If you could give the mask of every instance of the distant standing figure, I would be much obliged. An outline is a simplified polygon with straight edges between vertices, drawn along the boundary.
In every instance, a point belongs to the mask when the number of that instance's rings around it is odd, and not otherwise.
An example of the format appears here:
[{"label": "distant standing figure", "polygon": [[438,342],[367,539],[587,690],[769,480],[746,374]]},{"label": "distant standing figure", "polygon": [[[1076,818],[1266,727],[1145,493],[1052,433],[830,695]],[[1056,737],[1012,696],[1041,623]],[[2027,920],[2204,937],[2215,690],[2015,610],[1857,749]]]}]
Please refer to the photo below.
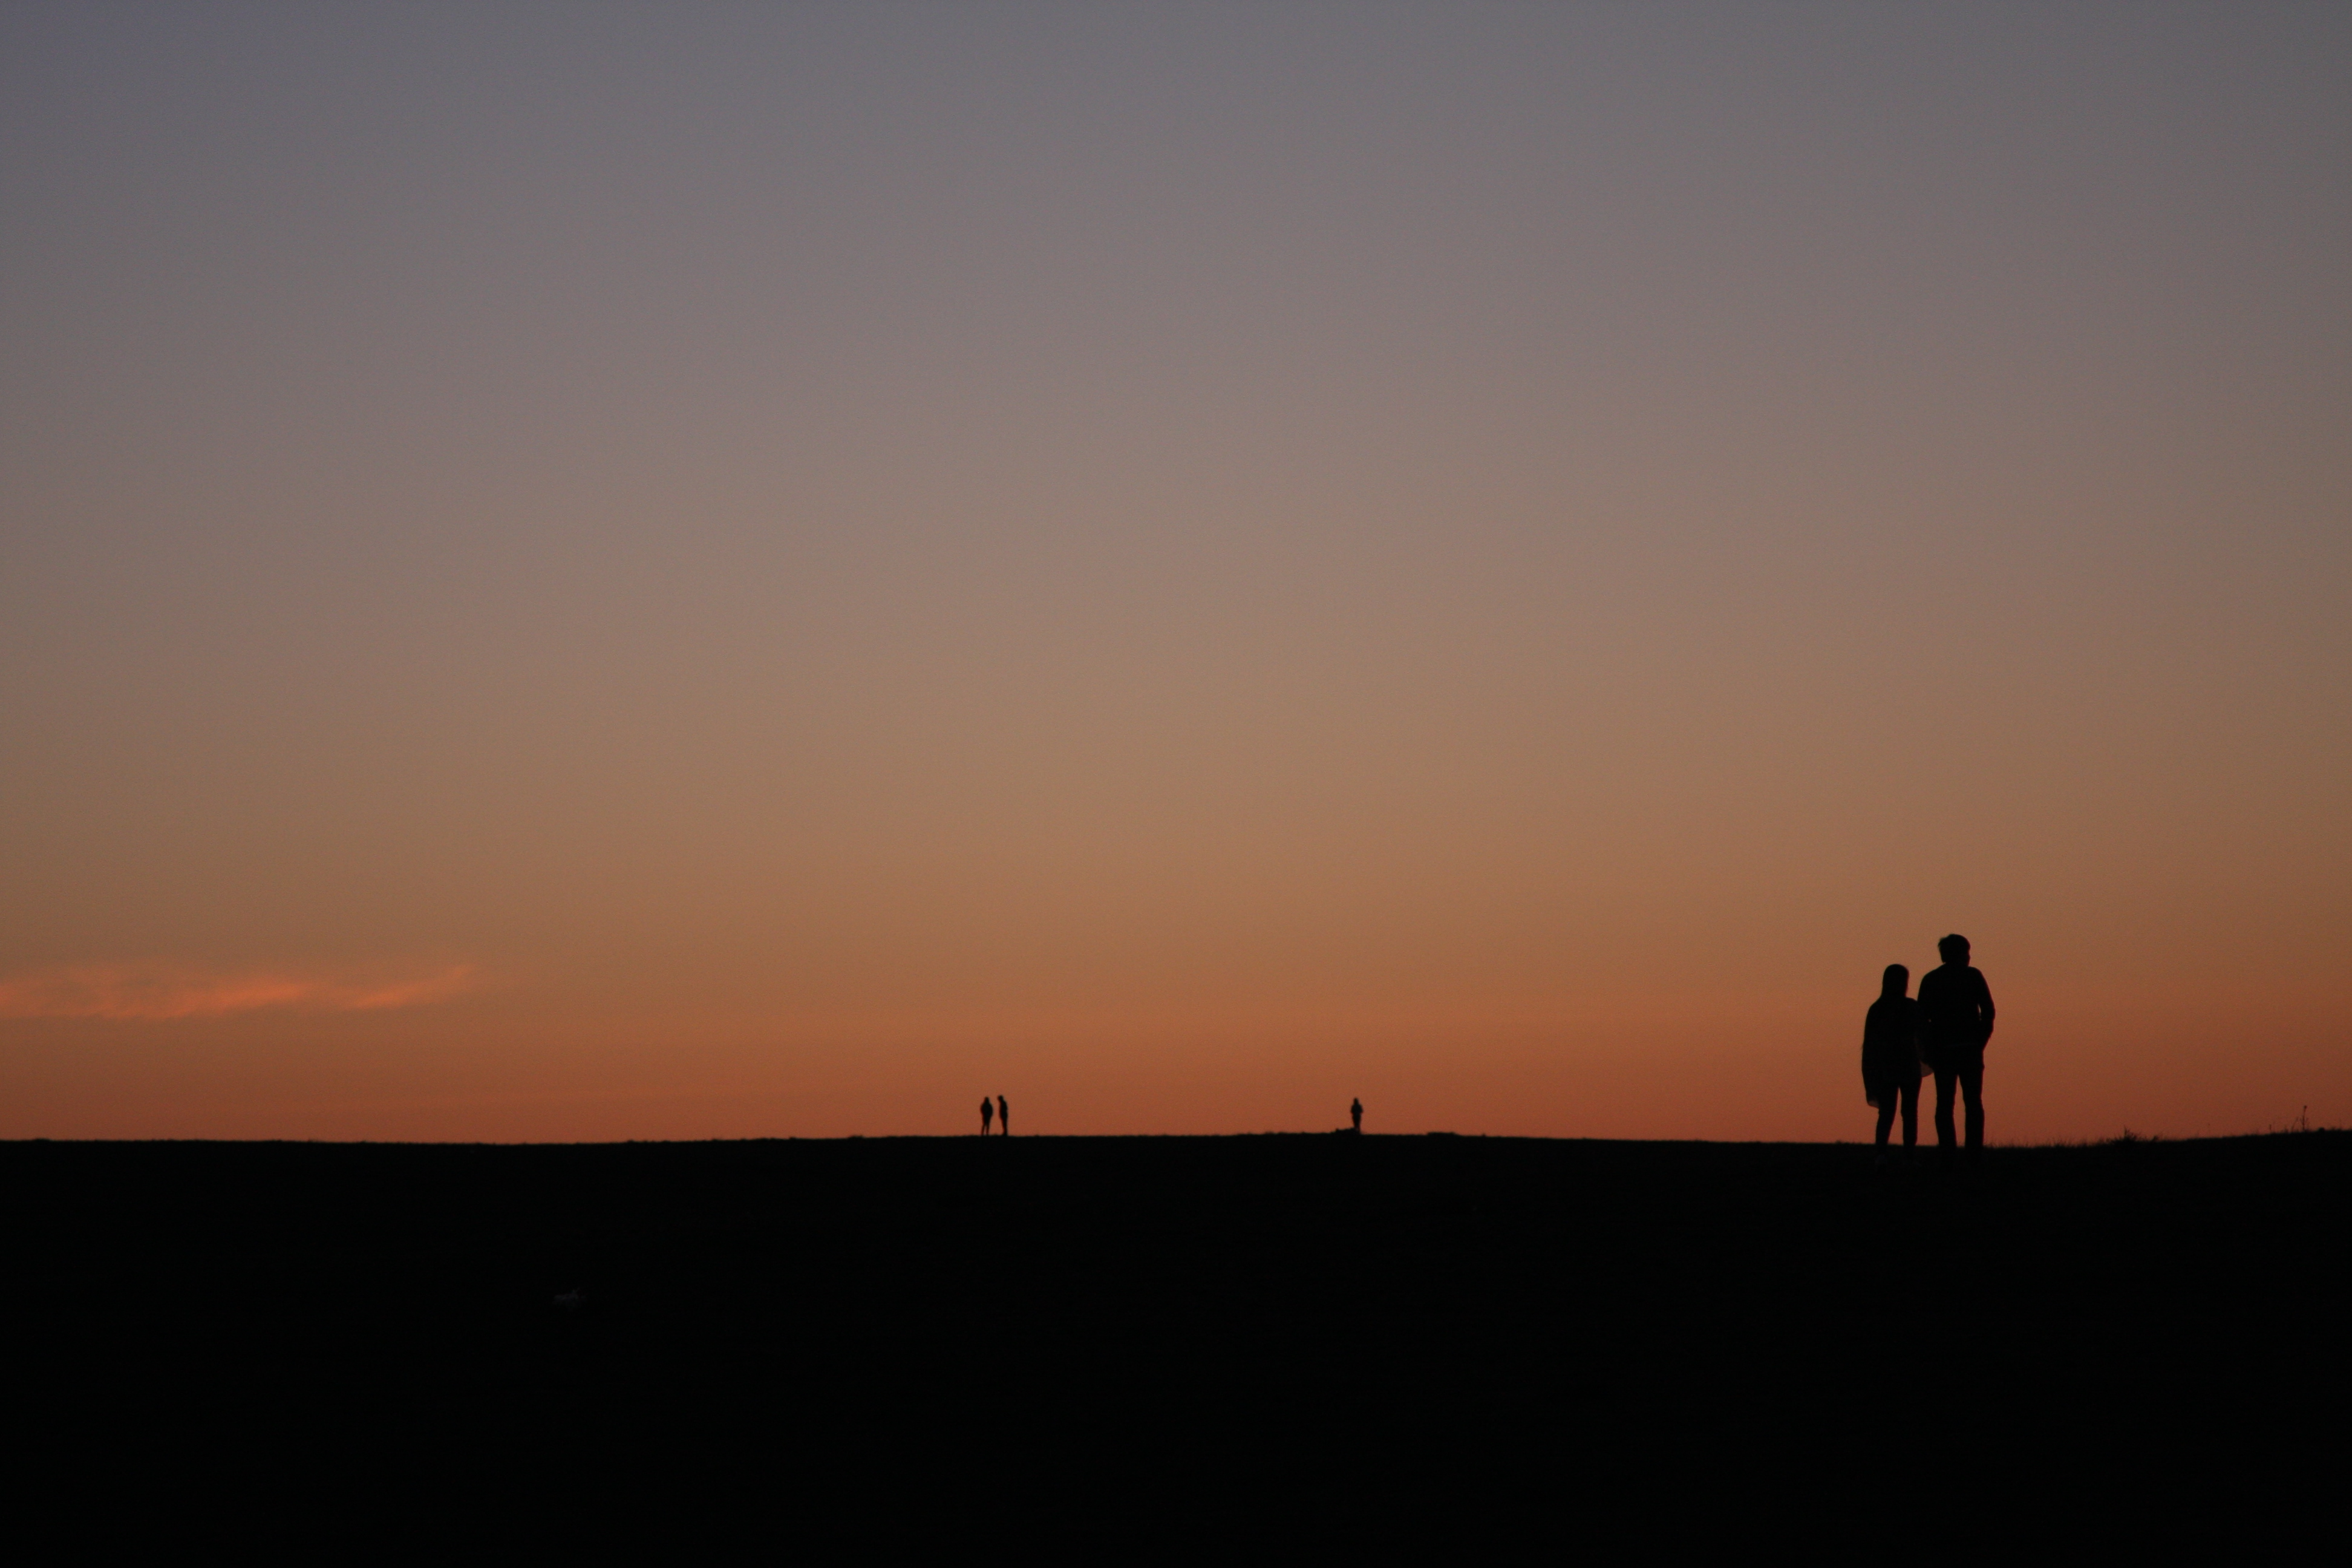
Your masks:
[{"label": "distant standing figure", "polygon": [[1981,1153],[1984,1119],[1982,1102],[1983,1052],[1994,1027],[1995,1007],[1983,974],[1969,964],[1970,945],[1965,937],[1952,933],[1937,943],[1943,964],[1922,978],[1918,996],[1927,1062],[1937,1081],[1935,1121],[1939,1148],[1950,1152],[1955,1144],[1952,1102],[1956,1085],[1966,1101],[1966,1145],[1972,1154]]},{"label": "distant standing figure", "polygon": [[1002,1134],[1009,1136],[1010,1129],[1010,1121],[1009,1106],[1004,1096],[1000,1095],[996,1097],[997,1114]]},{"label": "distant standing figure", "polygon": [[1353,1131],[1360,1133],[1363,1116],[1363,1108],[1360,1098],[1352,1100],[1350,1110]]},{"label": "distant standing figure", "polygon": [[984,1137],[991,1133],[994,1110],[993,1104],[989,1098],[983,1097],[980,1108],[982,1125],[982,1132]]},{"label": "distant standing figure", "polygon": [[1916,1146],[1918,1092],[1922,1071],[1919,1005],[1908,996],[1908,968],[1892,963],[1884,970],[1882,994],[1869,1007],[1865,1019],[1862,1063],[1866,1102],[1878,1110],[1875,1140],[1883,1160],[1899,1103],[1906,1149]]}]

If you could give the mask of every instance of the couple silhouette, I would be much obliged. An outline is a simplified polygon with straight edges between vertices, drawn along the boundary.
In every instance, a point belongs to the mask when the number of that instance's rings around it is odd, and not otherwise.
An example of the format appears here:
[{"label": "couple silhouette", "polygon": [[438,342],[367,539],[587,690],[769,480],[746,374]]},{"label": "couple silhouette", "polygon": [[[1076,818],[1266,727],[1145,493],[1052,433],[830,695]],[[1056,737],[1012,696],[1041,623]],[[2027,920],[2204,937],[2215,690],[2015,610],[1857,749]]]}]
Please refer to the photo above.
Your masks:
[{"label": "couple silhouette", "polygon": [[984,1095],[980,1106],[983,1137],[992,1131],[992,1122],[1001,1122],[1003,1135],[1009,1135],[1010,1126],[1009,1105],[1003,1096],[999,1095],[992,1101]]},{"label": "couple silhouette", "polygon": [[1956,1091],[1965,1103],[1966,1146],[1972,1155],[1980,1153],[1983,1141],[1982,1086],[1985,1047],[1994,1028],[1995,1008],[1984,975],[1969,964],[1970,946],[1966,938],[1952,933],[1937,943],[1942,964],[1921,978],[1916,1000],[1907,994],[1909,973],[1904,964],[1889,964],[1884,973],[1882,994],[1866,1014],[1862,1065],[1867,1102],[1878,1110],[1875,1138],[1882,1161],[1899,1107],[1906,1149],[1917,1142],[1917,1104],[1921,1077],[1932,1072],[1937,1086],[1934,1115],[1939,1148],[1948,1152],[1957,1146],[1953,1105]]}]

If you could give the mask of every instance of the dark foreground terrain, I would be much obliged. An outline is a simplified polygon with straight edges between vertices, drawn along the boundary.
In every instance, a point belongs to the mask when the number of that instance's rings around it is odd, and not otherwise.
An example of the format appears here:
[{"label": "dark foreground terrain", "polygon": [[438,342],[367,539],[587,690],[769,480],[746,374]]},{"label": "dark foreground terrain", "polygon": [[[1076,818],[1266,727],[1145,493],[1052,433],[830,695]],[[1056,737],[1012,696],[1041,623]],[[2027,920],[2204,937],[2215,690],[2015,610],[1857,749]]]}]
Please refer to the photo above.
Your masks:
[{"label": "dark foreground terrain", "polygon": [[162,1506],[221,1521],[331,1511],[334,1540],[474,1517],[545,1535],[652,1510],[688,1527],[760,1528],[782,1542],[946,1530],[1001,1546],[1092,1531],[1108,1549],[1199,1532],[1265,1546],[1441,1524],[1451,1531],[1547,1531],[1564,1546],[1629,1528],[1660,1551],[1692,1538],[1849,1531],[1902,1556],[1916,1541],[2218,1530],[2242,1542],[2338,1535],[2347,1479],[2349,1133],[1993,1152],[1981,1170],[1874,1170],[1864,1148],[1337,1136],[799,1142],[557,1147],[17,1143],[0,1146],[11,1425],[38,1459],[17,1473],[112,1498],[91,1527]]}]

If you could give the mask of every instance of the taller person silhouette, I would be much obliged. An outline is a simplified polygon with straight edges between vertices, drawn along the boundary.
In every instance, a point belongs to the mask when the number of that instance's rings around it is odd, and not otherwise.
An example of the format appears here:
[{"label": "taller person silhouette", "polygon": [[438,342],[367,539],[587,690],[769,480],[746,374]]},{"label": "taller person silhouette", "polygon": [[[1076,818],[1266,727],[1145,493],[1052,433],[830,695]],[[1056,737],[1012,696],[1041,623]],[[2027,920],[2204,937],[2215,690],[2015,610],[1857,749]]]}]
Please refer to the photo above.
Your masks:
[{"label": "taller person silhouette", "polygon": [[1994,1028],[1995,1007],[1983,974],[1969,963],[1970,945],[1964,936],[1950,934],[1937,944],[1944,963],[1920,979],[1917,997],[1928,1066],[1935,1075],[1937,1093],[1934,1115],[1939,1148],[1949,1152],[1956,1143],[1952,1108],[1955,1087],[1965,1099],[1967,1147],[1973,1154],[1981,1153],[1984,1121],[1982,1089],[1985,1047]]}]

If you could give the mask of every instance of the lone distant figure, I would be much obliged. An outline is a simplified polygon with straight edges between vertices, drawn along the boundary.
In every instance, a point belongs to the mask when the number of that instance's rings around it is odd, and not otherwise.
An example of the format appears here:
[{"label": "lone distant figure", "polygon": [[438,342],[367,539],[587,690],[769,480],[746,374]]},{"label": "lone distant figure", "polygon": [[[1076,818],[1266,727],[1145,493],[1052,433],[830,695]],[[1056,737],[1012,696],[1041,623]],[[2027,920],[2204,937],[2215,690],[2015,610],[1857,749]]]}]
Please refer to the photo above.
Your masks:
[{"label": "lone distant figure", "polygon": [[1363,1117],[1363,1108],[1360,1098],[1352,1100],[1350,1110],[1353,1132],[1360,1133]]},{"label": "lone distant figure", "polygon": [[1878,1110],[1875,1142],[1883,1160],[1899,1103],[1906,1149],[1916,1146],[1918,1092],[1922,1074],[1919,1005],[1908,996],[1908,969],[1900,963],[1888,965],[1884,972],[1882,993],[1867,1010],[1863,1045],[1862,1066],[1866,1102]]},{"label": "lone distant figure", "polygon": [[1985,1047],[1994,1028],[1995,1007],[1982,973],[1969,964],[1970,945],[1965,937],[1952,933],[1937,943],[1943,965],[1923,976],[1917,992],[1927,1063],[1936,1077],[1937,1093],[1934,1116],[1939,1149],[1948,1152],[1956,1146],[1952,1108],[1955,1085],[1966,1100],[1966,1145],[1972,1154],[1980,1153],[1983,1139],[1982,1082]]},{"label": "lone distant figure", "polygon": [[983,1137],[987,1136],[991,1132],[994,1111],[993,1104],[989,1098],[983,1097],[980,1108]]},{"label": "lone distant figure", "polygon": [[1004,1096],[1000,1095],[996,1097],[997,1114],[1002,1134],[1009,1136],[1010,1129],[1010,1120],[1009,1106]]}]

